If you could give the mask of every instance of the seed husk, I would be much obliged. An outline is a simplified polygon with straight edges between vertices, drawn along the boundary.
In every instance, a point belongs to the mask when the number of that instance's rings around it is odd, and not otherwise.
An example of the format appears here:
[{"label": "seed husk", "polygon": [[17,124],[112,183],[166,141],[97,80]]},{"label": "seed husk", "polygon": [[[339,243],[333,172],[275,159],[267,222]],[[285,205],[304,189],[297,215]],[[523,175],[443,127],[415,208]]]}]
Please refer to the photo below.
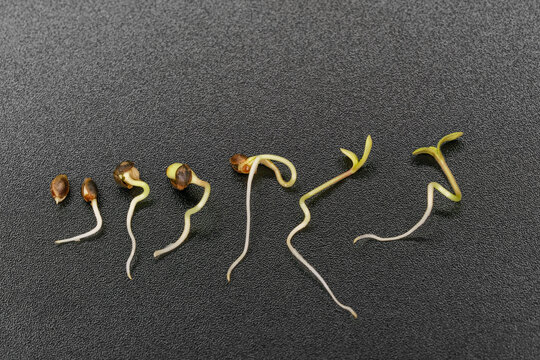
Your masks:
[{"label": "seed husk", "polygon": [[64,174],[60,174],[54,178],[51,182],[50,187],[51,194],[57,204],[64,200],[67,196],[69,192],[69,182],[67,176]]},{"label": "seed husk", "polygon": [[81,194],[83,198],[86,202],[90,202],[95,199],[97,198],[97,186],[95,182],[90,178],[85,178],[81,187]]}]

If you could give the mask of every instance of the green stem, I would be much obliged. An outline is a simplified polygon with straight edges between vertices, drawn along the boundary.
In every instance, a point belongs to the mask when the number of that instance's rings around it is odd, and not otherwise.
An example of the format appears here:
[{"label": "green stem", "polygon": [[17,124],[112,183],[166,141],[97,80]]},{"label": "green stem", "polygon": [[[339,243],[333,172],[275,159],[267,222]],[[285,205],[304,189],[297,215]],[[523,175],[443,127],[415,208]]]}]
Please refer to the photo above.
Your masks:
[{"label": "green stem", "polygon": [[455,178],[449,168],[442,153],[439,152],[438,156],[434,156],[439,165],[446,176],[455,194],[452,194],[441,185],[435,182],[434,187],[446,197],[451,200],[455,202],[459,202],[462,198],[462,194],[460,189]]},{"label": "green stem", "polygon": [[353,174],[365,163],[371,150],[372,142],[371,137],[367,136],[363,157],[359,162],[354,153],[344,149],[340,150],[350,158],[353,163],[351,169],[339,175],[310,191],[301,197],[299,201],[299,205],[304,213],[304,218],[302,222],[291,231],[287,238],[287,245],[292,254],[314,275],[323,286],[337,305],[342,308],[350,312],[354,318],[358,318],[356,312],[350,307],[343,304],[337,299],[324,279],[317,271],[292,245],[292,239],[296,233],[305,228],[308,224],[311,218],[310,212],[305,202],[308,199],[325,189]]}]

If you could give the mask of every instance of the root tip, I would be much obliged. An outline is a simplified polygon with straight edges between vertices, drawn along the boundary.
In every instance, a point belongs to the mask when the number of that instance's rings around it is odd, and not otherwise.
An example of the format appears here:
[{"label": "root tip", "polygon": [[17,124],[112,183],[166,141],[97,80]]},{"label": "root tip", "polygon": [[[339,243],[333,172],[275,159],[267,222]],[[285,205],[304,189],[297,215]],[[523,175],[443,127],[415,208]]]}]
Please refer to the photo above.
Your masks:
[{"label": "root tip", "polygon": [[365,242],[372,237],[365,235],[361,235],[354,239],[353,243],[355,244],[359,241],[361,241],[361,243],[365,243]]}]

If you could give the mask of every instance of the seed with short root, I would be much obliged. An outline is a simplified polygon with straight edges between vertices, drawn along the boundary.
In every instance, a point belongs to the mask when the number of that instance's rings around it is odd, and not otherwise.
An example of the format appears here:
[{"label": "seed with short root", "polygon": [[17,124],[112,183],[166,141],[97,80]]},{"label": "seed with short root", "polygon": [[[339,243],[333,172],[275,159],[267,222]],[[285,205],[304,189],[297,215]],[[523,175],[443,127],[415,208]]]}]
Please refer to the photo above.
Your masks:
[{"label": "seed with short root", "polygon": [[97,198],[97,187],[94,181],[90,178],[85,178],[81,187],[81,194],[84,200],[90,203],[94,212],[96,219],[96,226],[91,230],[82,234],[72,237],[55,241],[55,244],[62,244],[72,242],[77,242],[83,239],[94,235],[100,231],[102,226],[102,218],[98,207]]},{"label": "seed with short root", "polygon": [[69,192],[69,184],[67,176],[64,174],[60,174],[53,179],[50,185],[51,194],[57,204],[64,200],[67,196]]},{"label": "seed with short root", "polygon": [[138,170],[134,167],[134,163],[130,161],[122,161],[116,168],[113,173],[114,178],[117,183],[121,186],[126,188],[131,189],[133,186],[125,182],[123,178],[124,174],[129,173],[130,177],[135,180],[139,180],[139,174]]},{"label": "seed with short root", "polygon": [[97,199],[97,187],[94,181],[90,178],[85,178],[81,187],[81,194],[83,198],[86,202],[90,202],[95,199]]},{"label": "seed with short root", "polygon": [[192,171],[188,164],[182,164],[177,170],[175,174],[175,178],[174,180],[170,180],[172,186],[177,189],[179,190],[183,190],[191,183],[192,177]]}]

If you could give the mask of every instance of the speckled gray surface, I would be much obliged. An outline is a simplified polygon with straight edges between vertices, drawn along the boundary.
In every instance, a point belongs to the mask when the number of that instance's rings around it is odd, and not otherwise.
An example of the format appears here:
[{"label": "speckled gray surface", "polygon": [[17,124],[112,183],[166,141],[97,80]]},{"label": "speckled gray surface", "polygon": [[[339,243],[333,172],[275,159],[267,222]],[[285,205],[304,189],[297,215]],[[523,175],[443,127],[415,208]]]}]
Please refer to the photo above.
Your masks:
[{"label": "speckled gray surface", "polygon": [[[169,2],[124,1],[38,2],[1,1],[0,8],[0,228],[0,351],[3,359],[144,358],[225,358],[532,359],[540,357],[540,286],[539,215],[540,9],[536,1],[378,1],[338,1],[328,4],[300,1],[252,3],[237,1]],[[464,131],[464,138],[446,147],[447,160],[465,195],[459,206],[436,194],[434,214],[410,241],[352,246],[353,237],[367,231],[389,236],[410,228],[424,212],[426,184],[434,180],[447,184],[442,173],[430,159],[410,155],[416,147],[432,145],[447,132]],[[374,147],[365,169],[309,202],[313,222],[293,239],[300,252],[321,272],[339,298],[358,312],[358,321],[336,307],[324,290],[289,253],[284,238],[303,218],[297,203],[299,196],[349,167],[338,147],[361,153],[366,135],[373,135]],[[299,178],[292,190],[281,189],[269,170],[261,170],[253,186],[252,246],[244,262],[234,271],[231,285],[226,284],[225,271],[242,250],[245,219],[244,199],[247,177],[232,172],[227,161],[234,152],[250,154],[273,153],[288,157],[297,167]],[[183,229],[183,212],[197,202],[203,191],[192,187],[184,194],[172,189],[164,175],[165,167],[174,161],[188,162],[201,178],[210,180],[214,189],[207,206],[194,217],[190,240],[172,255],[155,262],[151,252],[176,239]],[[124,221],[132,194],[116,185],[111,175],[116,164],[125,159],[133,160],[152,189],[149,199],[139,206],[132,225],[139,242],[133,281],[127,280],[123,266],[131,248]],[[99,188],[104,229],[100,237],[77,244],[55,247],[52,240],[86,231],[94,225],[92,211],[77,192],[86,176],[93,176]],[[55,206],[47,187],[57,173],[67,173],[73,190],[63,205]]]}]

